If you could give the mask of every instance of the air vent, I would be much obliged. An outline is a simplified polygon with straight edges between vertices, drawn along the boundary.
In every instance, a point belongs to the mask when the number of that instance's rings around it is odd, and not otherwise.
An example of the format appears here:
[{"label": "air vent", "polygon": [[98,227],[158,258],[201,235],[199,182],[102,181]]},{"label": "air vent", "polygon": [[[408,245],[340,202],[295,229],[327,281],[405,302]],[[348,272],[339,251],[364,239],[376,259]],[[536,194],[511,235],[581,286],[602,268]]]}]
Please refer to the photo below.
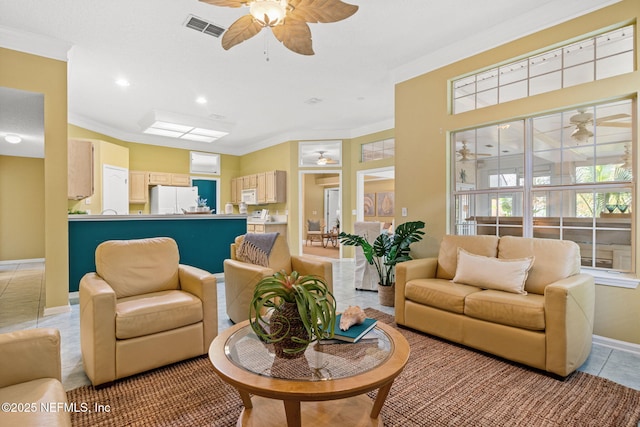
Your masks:
[{"label": "air vent", "polygon": [[189,16],[185,24],[186,27],[193,29],[199,32],[207,34],[215,37],[219,37],[226,29],[192,15]]}]

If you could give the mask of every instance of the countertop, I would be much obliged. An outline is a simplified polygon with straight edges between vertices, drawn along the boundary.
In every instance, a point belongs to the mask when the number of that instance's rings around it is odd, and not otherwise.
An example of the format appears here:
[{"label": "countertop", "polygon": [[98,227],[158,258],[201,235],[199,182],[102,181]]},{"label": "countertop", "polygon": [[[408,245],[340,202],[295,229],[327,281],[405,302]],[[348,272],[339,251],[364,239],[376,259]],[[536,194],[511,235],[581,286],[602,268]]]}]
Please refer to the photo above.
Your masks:
[{"label": "countertop", "polygon": [[145,221],[150,220],[213,220],[236,219],[246,219],[247,215],[233,214],[144,214],[122,215],[89,215],[76,214],[72,215],[68,215],[68,221],[112,221],[135,220]]},{"label": "countertop", "polygon": [[275,225],[286,225],[288,221],[266,221],[264,220],[247,218],[247,224],[252,224],[252,225],[256,224]]}]

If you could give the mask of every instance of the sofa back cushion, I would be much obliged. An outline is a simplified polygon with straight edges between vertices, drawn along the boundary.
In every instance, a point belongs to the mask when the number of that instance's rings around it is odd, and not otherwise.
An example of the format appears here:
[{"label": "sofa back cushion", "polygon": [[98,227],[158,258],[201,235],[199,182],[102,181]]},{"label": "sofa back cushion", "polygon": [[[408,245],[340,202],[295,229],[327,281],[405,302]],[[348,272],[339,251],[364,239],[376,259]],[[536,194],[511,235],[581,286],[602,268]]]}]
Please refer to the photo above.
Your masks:
[{"label": "sofa back cushion", "polygon": [[98,246],[95,253],[96,273],[101,277],[114,289],[117,298],[125,297],[179,288],[179,278],[178,274],[179,262],[179,253],[177,244],[173,239],[166,237],[143,239],[105,241]]},{"label": "sofa back cushion", "polygon": [[525,291],[532,293],[544,295],[544,288],[549,284],[580,272],[580,248],[574,241],[534,238],[528,238],[505,236],[500,239],[498,250],[498,257],[502,259],[513,259],[533,256],[535,260],[529,272],[525,285]]},{"label": "sofa back cushion", "polygon": [[472,236],[452,235],[445,235],[441,243],[438,258],[438,263],[436,277],[443,279],[453,279],[456,273],[457,266],[458,248],[461,248],[468,252],[473,254],[491,257],[497,257],[498,249],[498,242],[499,238],[496,236],[477,235]]}]

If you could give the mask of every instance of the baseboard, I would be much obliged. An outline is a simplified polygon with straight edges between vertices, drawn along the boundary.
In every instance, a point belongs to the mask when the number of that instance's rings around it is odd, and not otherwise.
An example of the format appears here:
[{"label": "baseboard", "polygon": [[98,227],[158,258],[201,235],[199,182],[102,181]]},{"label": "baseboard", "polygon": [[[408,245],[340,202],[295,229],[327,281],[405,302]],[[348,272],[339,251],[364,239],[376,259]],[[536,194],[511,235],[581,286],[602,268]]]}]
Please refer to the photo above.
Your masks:
[{"label": "baseboard", "polygon": [[640,344],[636,344],[613,339],[597,335],[593,335],[592,342],[599,345],[613,349],[628,352],[640,356]]},{"label": "baseboard", "polygon": [[23,264],[21,263],[40,263],[45,261],[45,259],[43,258],[37,258],[33,259],[26,259],[12,260],[8,260],[0,261],[0,265]]},{"label": "baseboard", "polygon": [[68,304],[63,306],[49,307],[45,307],[44,310],[44,316],[47,316],[59,314],[66,313],[71,311],[71,307],[70,304]]}]

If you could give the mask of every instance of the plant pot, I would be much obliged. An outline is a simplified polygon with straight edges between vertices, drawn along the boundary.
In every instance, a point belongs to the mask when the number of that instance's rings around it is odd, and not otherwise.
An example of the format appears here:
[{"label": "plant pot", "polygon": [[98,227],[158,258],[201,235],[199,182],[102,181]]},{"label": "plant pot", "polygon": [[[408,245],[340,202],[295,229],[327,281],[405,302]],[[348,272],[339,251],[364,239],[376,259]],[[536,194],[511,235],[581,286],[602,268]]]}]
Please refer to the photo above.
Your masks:
[{"label": "plant pot", "polygon": [[275,311],[270,318],[270,330],[274,337],[278,341],[273,342],[276,357],[292,359],[303,356],[307,347],[299,343],[293,341],[291,337],[297,337],[301,339],[308,339],[308,335],[298,311],[296,303],[290,303],[286,302],[281,305],[279,310]]},{"label": "plant pot", "polygon": [[384,306],[393,307],[395,306],[395,282],[390,286],[382,286],[378,284],[378,288],[379,300],[380,304]]}]

